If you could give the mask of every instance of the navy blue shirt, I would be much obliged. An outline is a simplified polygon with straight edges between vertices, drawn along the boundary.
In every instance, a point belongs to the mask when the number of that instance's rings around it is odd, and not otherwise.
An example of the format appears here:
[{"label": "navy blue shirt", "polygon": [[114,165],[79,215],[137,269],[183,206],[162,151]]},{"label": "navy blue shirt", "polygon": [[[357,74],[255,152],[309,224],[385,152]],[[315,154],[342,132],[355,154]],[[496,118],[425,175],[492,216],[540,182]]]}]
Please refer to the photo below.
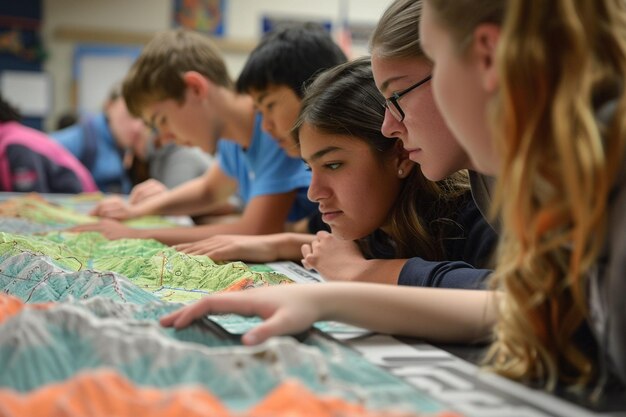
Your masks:
[{"label": "navy blue shirt", "polygon": [[[481,214],[473,199],[468,198],[460,208],[454,221],[445,229],[442,241],[445,261],[429,261],[419,257],[409,258],[401,270],[398,280],[398,285],[468,289],[483,289],[488,275],[492,272],[489,268],[493,252],[497,243],[497,234]],[[383,233],[378,231],[367,238],[369,247],[372,253],[371,258],[380,259],[395,259],[393,247],[389,242],[389,238]]]}]

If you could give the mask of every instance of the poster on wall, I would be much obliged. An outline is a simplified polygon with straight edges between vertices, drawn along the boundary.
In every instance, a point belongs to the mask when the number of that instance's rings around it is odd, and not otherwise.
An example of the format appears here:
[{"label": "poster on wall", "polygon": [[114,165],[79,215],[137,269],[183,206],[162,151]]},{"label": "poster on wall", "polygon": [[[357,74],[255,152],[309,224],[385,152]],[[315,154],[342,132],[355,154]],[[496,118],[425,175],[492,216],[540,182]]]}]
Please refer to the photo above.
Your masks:
[{"label": "poster on wall", "polygon": [[190,29],[214,36],[224,36],[224,29],[226,0],[175,0],[173,3],[174,7],[173,16],[173,23],[174,27],[182,27]]},{"label": "poster on wall", "polygon": [[273,31],[282,26],[287,25],[310,23],[318,24],[330,33],[332,29],[332,23],[330,20],[326,20],[318,19],[320,20],[303,19],[302,17],[290,16],[267,15],[262,17],[262,23],[261,21],[262,30],[262,34],[265,34],[269,32]]}]

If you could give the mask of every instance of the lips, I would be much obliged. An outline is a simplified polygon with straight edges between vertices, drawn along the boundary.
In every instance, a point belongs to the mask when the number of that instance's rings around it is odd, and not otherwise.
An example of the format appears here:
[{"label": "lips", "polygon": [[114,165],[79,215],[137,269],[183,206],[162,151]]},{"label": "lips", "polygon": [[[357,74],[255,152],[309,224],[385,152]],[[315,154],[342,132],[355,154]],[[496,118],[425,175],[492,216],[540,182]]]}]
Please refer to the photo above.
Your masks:
[{"label": "lips", "polygon": [[322,218],[322,220],[326,223],[328,223],[335,219],[342,214],[342,211],[336,210],[321,210]]},{"label": "lips", "polygon": [[420,148],[414,148],[412,149],[405,149],[408,153],[408,158],[413,161],[415,162],[419,162],[415,159],[418,159],[418,155],[421,153],[422,149]]}]

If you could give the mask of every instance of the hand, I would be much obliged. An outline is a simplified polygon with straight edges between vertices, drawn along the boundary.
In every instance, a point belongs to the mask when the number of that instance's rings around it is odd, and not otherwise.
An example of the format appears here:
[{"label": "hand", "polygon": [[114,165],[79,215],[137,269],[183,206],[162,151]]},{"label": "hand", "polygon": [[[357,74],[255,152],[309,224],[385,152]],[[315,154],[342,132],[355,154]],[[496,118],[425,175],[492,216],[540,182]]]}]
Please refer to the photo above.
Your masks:
[{"label": "hand", "polygon": [[116,196],[105,199],[100,203],[88,214],[95,216],[120,220],[126,220],[137,216],[133,209],[123,198]]},{"label": "hand", "polygon": [[176,245],[174,248],[179,251],[193,255],[205,255],[216,261],[241,260],[251,262],[270,262],[277,259],[277,251],[271,235],[217,235],[198,241]]},{"label": "hand", "polygon": [[210,295],[191,305],[182,308],[160,319],[161,325],[165,327],[174,327],[178,329],[186,327],[194,320],[209,314],[233,313],[245,316],[258,316],[266,320],[242,336],[242,342],[247,345],[252,345],[261,343],[270,337],[285,334],[295,334],[309,329],[315,321],[321,320],[323,304],[314,287],[321,287],[325,284],[286,284],[272,287],[257,288],[231,293],[219,293]]},{"label": "hand", "polygon": [[134,229],[124,225],[115,220],[109,219],[104,219],[97,223],[76,226],[68,229],[71,232],[85,232],[90,231],[99,232],[108,239],[115,240],[125,238],[141,238],[141,230]]},{"label": "hand", "polygon": [[166,186],[162,183],[154,179],[149,179],[133,187],[129,196],[128,203],[131,205],[160,194],[168,190]]},{"label": "hand", "polygon": [[301,248],[303,258],[301,262],[305,268],[314,269],[322,275],[327,280],[353,281],[358,279],[366,261],[360,250],[355,242],[338,238],[327,232],[321,231],[317,233],[316,238],[311,244],[304,244]]}]

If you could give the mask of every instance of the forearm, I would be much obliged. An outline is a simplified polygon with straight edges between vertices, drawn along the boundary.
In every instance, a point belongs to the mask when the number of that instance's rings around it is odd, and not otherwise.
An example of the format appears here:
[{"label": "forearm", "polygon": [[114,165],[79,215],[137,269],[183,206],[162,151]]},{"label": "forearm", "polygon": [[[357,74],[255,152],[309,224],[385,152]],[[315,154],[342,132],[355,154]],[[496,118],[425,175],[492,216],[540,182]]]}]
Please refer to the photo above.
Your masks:
[{"label": "forearm", "polygon": [[189,227],[182,227],[155,229],[149,229],[141,230],[141,237],[154,239],[168,245],[174,245],[198,241],[204,239],[217,235],[232,234],[240,234],[244,235],[255,234],[251,227],[241,220],[237,222],[218,224],[212,224]]},{"label": "forearm", "polygon": [[383,333],[416,337],[439,342],[475,342],[488,336],[495,322],[495,293],[490,291],[459,290],[447,289],[395,287],[364,283],[324,283],[311,288],[315,293],[321,306],[321,320],[334,320],[348,323]]},{"label": "forearm", "polygon": [[159,214],[162,215],[194,215],[204,213],[213,201],[211,197],[206,191],[202,178],[197,178],[181,185],[173,189],[135,204],[133,210],[139,215]]},{"label": "forearm", "polygon": [[269,237],[269,243],[275,247],[276,251],[276,259],[299,261],[302,257],[301,246],[314,240],[315,236],[310,234],[300,233],[278,233]]},{"label": "forearm", "polygon": [[396,285],[398,281],[398,277],[407,259],[374,259],[368,260],[364,259],[355,266],[352,281],[358,281],[376,283],[391,284]]}]

